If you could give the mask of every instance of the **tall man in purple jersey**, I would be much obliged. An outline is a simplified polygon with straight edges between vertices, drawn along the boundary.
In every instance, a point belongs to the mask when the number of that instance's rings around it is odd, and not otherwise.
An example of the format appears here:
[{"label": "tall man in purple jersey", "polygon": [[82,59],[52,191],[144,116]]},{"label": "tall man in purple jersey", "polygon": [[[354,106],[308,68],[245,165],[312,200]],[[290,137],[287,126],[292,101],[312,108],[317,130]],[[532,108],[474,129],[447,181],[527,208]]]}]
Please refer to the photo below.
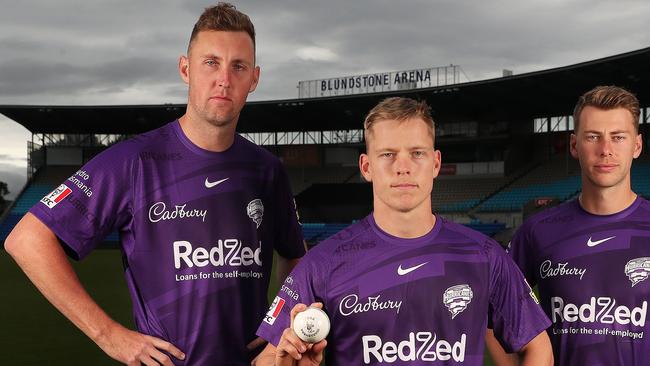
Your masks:
[{"label": "tall man in purple jersey", "polygon": [[[510,245],[510,253],[530,283],[538,286],[542,306],[554,324],[547,330],[552,342],[556,365],[620,365],[633,366],[650,365],[650,326],[647,319],[650,285],[650,203],[632,191],[630,173],[632,163],[642,152],[642,139],[638,132],[639,102],[633,94],[619,87],[601,85],[581,96],[574,110],[575,128],[570,140],[570,152],[580,163],[582,179],[582,191],[577,199],[544,211],[528,219],[515,234]],[[503,352],[497,347],[491,347],[494,353]]]},{"label": "tall man in purple jersey", "polygon": [[[427,103],[405,98],[388,98],[370,111],[364,123],[367,153],[361,155],[359,164],[362,175],[373,184],[373,213],[322,243],[308,253],[285,281],[256,334],[270,341],[258,360],[260,365],[318,365],[322,360],[324,347],[328,349],[327,362],[336,365],[387,365],[391,364],[432,365],[483,365],[484,337],[490,308],[502,344],[509,350],[521,352],[530,365],[548,365],[552,363],[550,343],[544,330],[551,324],[540,308],[519,270],[498,244],[486,236],[432,214],[431,196],[432,186],[441,166],[441,155],[434,147],[434,127]],[[331,320],[331,330],[327,339],[313,345],[302,342],[289,326],[296,314],[312,303],[325,309]]]},{"label": "tall man in purple jersey", "polygon": [[[180,77],[190,86],[186,113],[178,120],[110,148],[88,163],[30,210],[7,239],[5,247],[47,299],[111,357],[128,365],[250,365],[254,348],[264,341],[255,337],[255,331],[268,306],[266,296],[274,248],[280,255],[280,282],[305,252],[286,173],[278,158],[235,134],[238,118],[248,95],[257,85],[260,70],[255,63],[255,33],[250,19],[229,4],[221,3],[205,10],[194,27],[186,56],[179,58]],[[65,256],[65,250],[78,260],[84,257],[113,229],[120,232],[125,265],[125,272],[138,332],[129,330],[109,318],[82,287]]]}]

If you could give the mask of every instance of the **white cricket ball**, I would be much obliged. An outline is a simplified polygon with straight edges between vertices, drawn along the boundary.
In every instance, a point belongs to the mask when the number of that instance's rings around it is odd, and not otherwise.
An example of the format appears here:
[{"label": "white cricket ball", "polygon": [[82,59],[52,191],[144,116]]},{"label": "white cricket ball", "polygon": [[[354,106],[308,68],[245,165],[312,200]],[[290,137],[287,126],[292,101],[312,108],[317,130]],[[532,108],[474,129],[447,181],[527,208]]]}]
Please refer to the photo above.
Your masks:
[{"label": "white cricket ball", "polygon": [[308,343],[316,343],[326,338],[330,329],[330,322],[326,313],[321,309],[314,307],[308,307],[305,311],[298,313],[294,319],[293,326],[294,331],[300,339]]}]

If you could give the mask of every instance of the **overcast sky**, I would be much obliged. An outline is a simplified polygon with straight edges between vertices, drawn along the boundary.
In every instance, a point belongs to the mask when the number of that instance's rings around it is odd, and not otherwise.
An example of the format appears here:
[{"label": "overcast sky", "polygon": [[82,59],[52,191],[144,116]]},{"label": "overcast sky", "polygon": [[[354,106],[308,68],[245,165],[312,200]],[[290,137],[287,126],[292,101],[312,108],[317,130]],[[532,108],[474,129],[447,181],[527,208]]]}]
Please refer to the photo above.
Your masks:
[{"label": "overcast sky", "polygon": [[[650,1],[567,0],[525,1],[518,0],[488,1],[477,0],[411,1],[329,0],[325,1],[285,0],[263,1],[235,1],[235,5],[252,18],[257,30],[257,58],[262,70],[260,85],[249,100],[297,98],[297,81],[376,72],[403,70],[455,64],[462,66],[462,81],[498,77],[505,68],[518,74],[577,63],[650,46]],[[157,1],[131,0],[95,1],[91,0],[19,1],[0,0],[0,104],[37,104],[76,105],[184,103],[187,91],[177,74],[177,58],[185,52],[192,27],[203,8],[215,2],[207,1]],[[16,123],[0,115],[0,181],[8,181],[15,194],[24,182],[28,132]]]}]

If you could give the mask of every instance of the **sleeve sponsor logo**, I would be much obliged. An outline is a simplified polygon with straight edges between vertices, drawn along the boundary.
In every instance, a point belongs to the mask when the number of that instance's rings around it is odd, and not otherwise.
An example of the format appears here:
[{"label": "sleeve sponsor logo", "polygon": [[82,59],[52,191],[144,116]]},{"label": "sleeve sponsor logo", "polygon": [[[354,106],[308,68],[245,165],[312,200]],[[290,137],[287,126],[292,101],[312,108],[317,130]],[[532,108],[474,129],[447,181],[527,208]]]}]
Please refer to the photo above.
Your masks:
[{"label": "sleeve sponsor logo", "polygon": [[375,364],[376,362],[387,363],[392,363],[397,362],[402,365],[402,361],[422,361],[426,362],[441,361],[445,361],[464,362],[466,347],[466,333],[462,334],[459,341],[452,343],[446,340],[438,338],[437,333],[427,332],[410,332],[407,340],[397,342],[387,341],[384,342],[380,336],[376,335],[362,335],[363,355],[364,364]]},{"label": "sleeve sponsor logo", "polygon": [[264,322],[269,323],[267,324],[273,325],[285,303],[285,300],[278,296],[276,296],[274,300],[264,318]]},{"label": "sleeve sponsor logo", "polygon": [[264,209],[261,199],[255,199],[250,201],[247,207],[247,214],[253,221],[258,229],[261,224],[263,219]]},{"label": "sleeve sponsor logo", "polygon": [[471,302],[473,296],[473,292],[471,288],[468,284],[462,284],[449,287],[443,294],[443,303],[448,309],[451,314],[453,319],[459,314],[464,311]]},{"label": "sleeve sponsor logo", "polygon": [[96,221],[95,216],[87,207],[85,202],[77,197],[71,196],[69,200],[70,204],[90,223],[97,226],[100,225]]},{"label": "sleeve sponsor logo", "polygon": [[69,187],[62,183],[60,186],[44,197],[39,201],[44,204],[51,209],[68,196],[72,191]]},{"label": "sleeve sponsor logo", "polygon": [[86,171],[80,170],[73,175],[66,179],[78,187],[86,196],[90,198],[93,193],[91,187],[85,183],[90,179],[90,175]]},{"label": "sleeve sponsor logo", "polygon": [[650,257],[643,257],[629,260],[625,267],[625,273],[628,277],[631,282],[633,287],[639,283],[646,280],[650,275]]},{"label": "sleeve sponsor logo", "polygon": [[295,301],[298,301],[300,297],[300,294],[296,291],[290,288],[283,284],[280,290],[280,292],[284,292],[285,293]]}]

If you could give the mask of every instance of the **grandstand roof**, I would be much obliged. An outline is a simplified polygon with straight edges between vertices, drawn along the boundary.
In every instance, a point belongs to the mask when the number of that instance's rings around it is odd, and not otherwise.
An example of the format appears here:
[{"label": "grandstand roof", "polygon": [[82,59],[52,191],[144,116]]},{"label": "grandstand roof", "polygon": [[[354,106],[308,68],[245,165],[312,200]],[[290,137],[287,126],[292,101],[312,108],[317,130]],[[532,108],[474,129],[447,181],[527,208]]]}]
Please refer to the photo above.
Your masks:
[{"label": "grandstand roof", "polygon": [[[563,67],[505,77],[446,86],[413,90],[321,98],[249,102],[242,112],[238,128],[240,132],[308,131],[359,129],[366,112],[382,98],[398,95],[426,99],[432,107],[435,119],[442,122],[463,121],[529,121],[535,117],[566,115],[570,114],[579,95],[597,85],[619,85],[634,91],[643,105],[649,105],[650,98],[650,47],[635,51]],[[186,104],[166,104],[162,105],[81,106],[52,106],[0,105],[0,113],[19,123],[33,133],[70,133],[87,134],[100,133],[131,134],[143,132],[162,125],[182,115]]]}]

